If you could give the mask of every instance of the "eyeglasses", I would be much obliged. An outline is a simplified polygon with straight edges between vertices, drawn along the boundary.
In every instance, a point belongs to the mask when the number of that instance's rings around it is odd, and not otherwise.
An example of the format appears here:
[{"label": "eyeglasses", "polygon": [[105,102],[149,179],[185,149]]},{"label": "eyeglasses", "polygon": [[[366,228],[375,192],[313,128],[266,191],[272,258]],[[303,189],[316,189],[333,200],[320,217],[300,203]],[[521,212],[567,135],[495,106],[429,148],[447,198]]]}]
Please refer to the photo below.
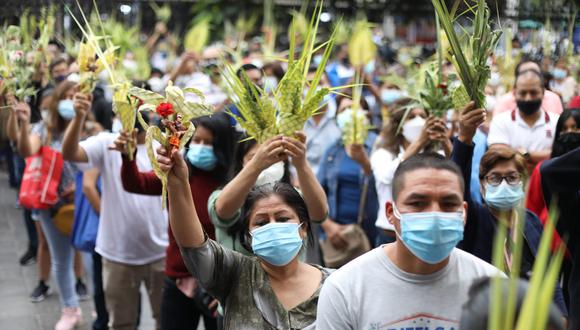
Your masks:
[{"label": "eyeglasses", "polygon": [[500,185],[503,180],[505,179],[508,184],[511,185],[516,185],[520,184],[522,180],[522,176],[518,173],[517,172],[513,172],[503,176],[504,175],[494,174],[486,175],[484,178],[486,182],[487,183],[492,186],[496,186]]}]

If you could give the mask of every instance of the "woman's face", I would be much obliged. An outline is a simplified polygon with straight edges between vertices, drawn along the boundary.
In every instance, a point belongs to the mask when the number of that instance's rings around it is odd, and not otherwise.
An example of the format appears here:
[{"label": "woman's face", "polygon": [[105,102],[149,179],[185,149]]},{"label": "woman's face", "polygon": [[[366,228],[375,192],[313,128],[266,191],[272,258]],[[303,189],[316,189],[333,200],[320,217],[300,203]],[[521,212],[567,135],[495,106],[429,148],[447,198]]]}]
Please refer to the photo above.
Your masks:
[{"label": "woman's face", "polygon": [[257,144],[256,144],[252,146],[244,156],[243,159],[243,166],[245,167],[248,162],[252,160],[258,149],[259,145]]},{"label": "woman's face", "polygon": [[[522,174],[518,172],[515,161],[511,160],[506,161],[502,161],[497,163],[484,177],[481,182],[481,190],[482,196],[485,196],[486,188],[485,190],[485,185],[487,182],[487,177],[496,176],[506,177],[513,176],[518,176],[522,177]],[[502,183],[504,179],[503,178]]]},{"label": "woman's face", "polygon": [[411,110],[406,119],[405,122],[409,121],[417,117],[422,117],[420,118],[426,119],[427,118],[427,114],[424,109],[418,108],[416,108]]},{"label": "woman's face", "polygon": [[196,130],[193,137],[192,138],[190,145],[196,144],[203,145],[213,146],[213,142],[214,138],[213,133],[208,129],[203,126],[199,125]]},{"label": "woman's face", "polygon": [[561,134],[566,133],[580,133],[580,129],[577,124],[574,118],[573,117],[569,117],[564,123]]},{"label": "woman's face", "polygon": [[[249,217],[248,229],[250,232],[256,229],[271,223],[294,223],[299,224],[300,222],[299,218],[296,212],[277,195],[271,195],[257,201],[254,205],[253,209]],[[300,229],[300,234],[302,238],[306,237],[306,229],[302,226]]]}]

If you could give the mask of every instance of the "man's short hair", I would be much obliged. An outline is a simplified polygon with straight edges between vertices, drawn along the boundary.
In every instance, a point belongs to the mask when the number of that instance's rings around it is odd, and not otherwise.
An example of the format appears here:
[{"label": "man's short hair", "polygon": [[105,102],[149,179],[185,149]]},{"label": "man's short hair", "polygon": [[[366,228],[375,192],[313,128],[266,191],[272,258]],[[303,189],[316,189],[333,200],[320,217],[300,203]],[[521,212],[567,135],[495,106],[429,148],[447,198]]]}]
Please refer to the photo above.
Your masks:
[{"label": "man's short hair", "polygon": [[49,72],[52,72],[55,67],[61,64],[67,64],[66,58],[60,57],[53,60],[52,61],[49,65]]},{"label": "man's short hair", "polygon": [[241,79],[242,77],[242,72],[247,72],[253,70],[257,70],[261,72],[261,71],[256,65],[249,63],[245,64],[244,64],[237,70],[236,75],[237,77]]},{"label": "man's short hair", "polygon": [[461,169],[452,161],[437,153],[429,152],[427,153],[422,153],[412,156],[401,163],[398,167],[394,174],[392,189],[393,200],[396,201],[400,192],[403,188],[405,183],[405,176],[407,173],[422,169],[426,169],[447,170],[458,177],[462,193],[464,193],[465,185]]}]

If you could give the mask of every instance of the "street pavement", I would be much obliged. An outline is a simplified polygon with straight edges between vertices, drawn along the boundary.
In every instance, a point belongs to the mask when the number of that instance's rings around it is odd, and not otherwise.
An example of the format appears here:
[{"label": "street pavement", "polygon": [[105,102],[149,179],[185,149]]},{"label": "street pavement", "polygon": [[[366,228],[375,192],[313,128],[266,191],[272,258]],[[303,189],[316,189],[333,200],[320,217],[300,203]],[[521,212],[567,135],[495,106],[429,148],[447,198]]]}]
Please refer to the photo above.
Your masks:
[{"label": "street pavement", "polygon": [[[21,210],[16,208],[16,191],[9,188],[7,175],[6,171],[0,171],[0,330],[52,330],[60,315],[60,306],[58,296],[58,290],[55,282],[51,277],[49,284],[53,292],[46,300],[38,303],[30,302],[29,295],[37,284],[37,263],[21,267],[18,261],[27,248],[27,237]],[[142,287],[142,310],[140,330],[147,330],[154,329],[154,321],[151,316],[148,299]],[[78,329],[87,330],[92,329],[92,321],[93,305],[92,300],[81,302],[84,322]],[[85,279],[85,283],[89,283],[91,279]]]}]

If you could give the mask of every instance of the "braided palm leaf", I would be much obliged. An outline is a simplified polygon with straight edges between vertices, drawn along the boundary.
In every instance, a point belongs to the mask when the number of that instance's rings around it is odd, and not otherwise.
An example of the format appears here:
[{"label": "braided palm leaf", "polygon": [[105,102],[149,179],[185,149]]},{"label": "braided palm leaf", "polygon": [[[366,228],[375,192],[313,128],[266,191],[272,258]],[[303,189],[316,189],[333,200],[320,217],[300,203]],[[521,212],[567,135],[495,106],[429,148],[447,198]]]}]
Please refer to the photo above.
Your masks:
[{"label": "braided palm leaf", "polygon": [[[153,92],[137,87],[131,87],[128,91],[128,95],[132,96],[144,102],[138,109],[139,112],[148,111],[156,111],[157,107],[162,103],[168,103],[172,105],[175,112],[165,118],[176,122],[178,119],[178,115],[181,116],[181,124],[185,131],[179,140],[178,150],[182,150],[195,132],[195,128],[191,120],[204,116],[211,115],[212,111],[210,107],[202,103],[196,103],[185,100],[185,93],[193,93],[197,95],[202,95],[198,90],[191,88],[182,89],[176,86],[170,81],[165,90],[165,97]],[[159,127],[147,125],[139,113],[138,119],[143,127],[147,130],[146,140],[147,152],[155,173],[162,183],[163,188],[162,191],[163,209],[166,207],[167,186],[167,173],[161,170],[157,161],[153,148],[153,141],[156,141],[166,148],[171,148],[170,139],[173,135],[167,127],[163,133]]]},{"label": "braided palm leaf", "polygon": [[371,126],[365,112],[360,109],[348,109],[344,111],[350,112],[349,120],[347,121],[342,129],[342,140],[345,145],[360,144],[361,146],[365,142],[368,135],[368,132]]}]

